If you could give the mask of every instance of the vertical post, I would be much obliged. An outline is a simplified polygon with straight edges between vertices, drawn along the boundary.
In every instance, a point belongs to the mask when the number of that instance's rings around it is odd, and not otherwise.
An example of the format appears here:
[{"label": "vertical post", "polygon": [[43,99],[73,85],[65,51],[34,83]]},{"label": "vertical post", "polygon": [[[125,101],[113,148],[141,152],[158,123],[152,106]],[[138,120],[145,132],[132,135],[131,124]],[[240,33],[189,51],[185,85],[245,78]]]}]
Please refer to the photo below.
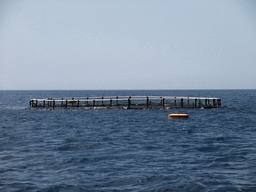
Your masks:
[{"label": "vertical post", "polygon": [[202,101],[203,100],[199,99],[199,106],[201,109],[202,105]]},{"label": "vertical post", "polygon": [[67,108],[67,99],[66,101],[65,108]]},{"label": "vertical post", "polygon": [[112,105],[112,99],[110,99],[110,108]]},{"label": "vertical post", "polygon": [[197,99],[195,99],[195,107],[197,107]]},{"label": "vertical post", "polygon": [[181,98],[181,106],[183,109],[183,98]]},{"label": "vertical post", "polygon": [[36,100],[36,108],[38,104],[38,100]]},{"label": "vertical post", "polygon": [[79,99],[77,102],[77,108],[79,108]]},{"label": "vertical post", "polygon": [[118,97],[116,97],[116,104],[118,107]]},{"label": "vertical post", "polygon": [[147,95],[147,109],[149,106],[149,99]]},{"label": "vertical post", "polygon": [[54,110],[55,103],[54,99],[53,102],[53,108]]},{"label": "vertical post", "polygon": [[214,98],[213,101],[213,107],[216,107],[216,102]]},{"label": "vertical post", "polygon": [[104,106],[104,105],[103,101],[104,97],[102,97],[102,106]]},{"label": "vertical post", "polygon": [[43,100],[43,107],[45,107],[45,100]]},{"label": "vertical post", "polygon": [[130,96],[128,99],[128,109],[130,109]]},{"label": "vertical post", "polygon": [[93,107],[95,107],[95,100],[93,100]]},{"label": "vertical post", "polygon": [[165,98],[163,98],[162,106],[165,107]]},{"label": "vertical post", "polygon": [[221,107],[221,99],[219,99],[217,100],[218,104],[218,107]]},{"label": "vertical post", "polygon": [[205,99],[205,106],[207,106],[207,99]]}]

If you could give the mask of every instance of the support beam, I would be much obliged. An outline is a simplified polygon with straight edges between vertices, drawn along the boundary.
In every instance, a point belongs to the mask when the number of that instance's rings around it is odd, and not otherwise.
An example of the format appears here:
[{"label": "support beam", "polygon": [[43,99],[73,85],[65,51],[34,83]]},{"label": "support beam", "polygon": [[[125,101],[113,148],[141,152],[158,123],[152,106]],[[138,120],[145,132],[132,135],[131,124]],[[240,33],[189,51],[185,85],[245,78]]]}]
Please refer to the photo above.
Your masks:
[{"label": "support beam", "polygon": [[128,109],[130,109],[130,96],[128,99]]},{"label": "support beam", "polygon": [[221,107],[221,99],[218,99],[217,101],[218,107]]}]

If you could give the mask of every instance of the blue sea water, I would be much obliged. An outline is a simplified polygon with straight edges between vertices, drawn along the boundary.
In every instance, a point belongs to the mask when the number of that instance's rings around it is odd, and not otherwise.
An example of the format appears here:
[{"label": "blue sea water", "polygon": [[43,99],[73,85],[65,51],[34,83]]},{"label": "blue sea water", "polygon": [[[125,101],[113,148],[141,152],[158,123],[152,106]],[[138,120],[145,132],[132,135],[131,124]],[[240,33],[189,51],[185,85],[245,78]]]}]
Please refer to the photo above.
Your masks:
[{"label": "blue sea water", "polygon": [[[127,91],[0,91],[0,191],[197,191],[256,191],[256,90],[163,90],[137,91],[131,90]],[[35,98],[62,97],[113,96],[119,95],[134,95],[220,97],[225,108],[217,109],[184,109],[140,110],[126,109],[97,110],[75,109],[40,110],[23,109],[29,105],[29,100]],[[168,114],[177,112],[189,114],[190,119],[168,119]]]}]

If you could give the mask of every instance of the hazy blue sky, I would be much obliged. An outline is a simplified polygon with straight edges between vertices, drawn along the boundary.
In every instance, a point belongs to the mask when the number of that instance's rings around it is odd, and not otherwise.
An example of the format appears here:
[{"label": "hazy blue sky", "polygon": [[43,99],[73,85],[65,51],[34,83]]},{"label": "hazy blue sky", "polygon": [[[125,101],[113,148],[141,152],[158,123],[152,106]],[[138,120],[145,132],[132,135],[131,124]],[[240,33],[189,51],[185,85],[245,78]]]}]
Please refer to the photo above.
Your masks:
[{"label": "hazy blue sky", "polygon": [[7,90],[62,89],[66,90],[75,89],[87,90],[102,89],[225,89],[256,88],[256,0],[250,0],[153,0],[55,0],[0,0],[0,90]]}]

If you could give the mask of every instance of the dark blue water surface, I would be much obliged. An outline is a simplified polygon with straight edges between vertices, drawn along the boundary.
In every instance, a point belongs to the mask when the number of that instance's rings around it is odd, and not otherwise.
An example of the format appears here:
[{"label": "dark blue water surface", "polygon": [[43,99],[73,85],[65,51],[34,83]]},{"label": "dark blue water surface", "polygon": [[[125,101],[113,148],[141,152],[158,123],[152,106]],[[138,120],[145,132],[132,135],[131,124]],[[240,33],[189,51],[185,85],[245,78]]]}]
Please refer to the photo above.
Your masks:
[{"label": "dark blue water surface", "polygon": [[[188,90],[134,91],[0,91],[0,191],[256,191],[256,90]],[[46,110],[30,110],[23,108],[29,106],[29,100],[35,98],[62,97],[113,96],[119,95],[139,95],[219,97],[222,99],[222,105],[228,107],[219,109],[193,109],[131,110],[119,109],[105,110],[68,109]],[[190,119],[168,119],[168,114],[177,112],[189,114]]]}]

